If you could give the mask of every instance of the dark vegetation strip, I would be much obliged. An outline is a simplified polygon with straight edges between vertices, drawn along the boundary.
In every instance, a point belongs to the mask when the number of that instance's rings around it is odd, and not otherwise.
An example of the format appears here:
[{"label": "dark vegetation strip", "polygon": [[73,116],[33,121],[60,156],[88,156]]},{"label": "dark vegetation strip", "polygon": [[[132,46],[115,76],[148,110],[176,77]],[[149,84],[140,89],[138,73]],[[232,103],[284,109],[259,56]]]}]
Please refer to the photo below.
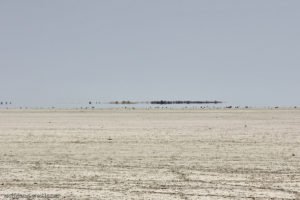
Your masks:
[{"label": "dark vegetation strip", "polygon": [[158,100],[160,101],[150,101],[142,102],[126,101],[113,101],[108,103],[111,104],[157,104],[161,105],[170,104],[217,104],[224,103],[221,101],[189,101],[190,100],[182,101],[178,100],[174,101]]}]

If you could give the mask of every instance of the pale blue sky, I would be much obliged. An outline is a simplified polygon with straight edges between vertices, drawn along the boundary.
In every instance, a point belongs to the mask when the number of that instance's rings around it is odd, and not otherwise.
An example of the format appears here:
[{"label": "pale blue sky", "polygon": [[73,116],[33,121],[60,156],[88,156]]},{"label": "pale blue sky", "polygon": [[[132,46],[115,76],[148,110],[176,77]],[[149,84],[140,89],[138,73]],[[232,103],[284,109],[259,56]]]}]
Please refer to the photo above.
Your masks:
[{"label": "pale blue sky", "polygon": [[300,95],[299,91],[300,81],[300,0],[254,0],[248,1],[226,0],[121,0],[117,1],[91,0],[58,0],[44,1],[0,0],[0,100],[10,100],[18,104],[29,105],[55,105],[63,103],[86,102],[91,99],[103,101],[128,99],[133,100],[185,99],[198,100],[222,100],[234,105],[252,105],[256,106],[279,105],[300,105]]}]

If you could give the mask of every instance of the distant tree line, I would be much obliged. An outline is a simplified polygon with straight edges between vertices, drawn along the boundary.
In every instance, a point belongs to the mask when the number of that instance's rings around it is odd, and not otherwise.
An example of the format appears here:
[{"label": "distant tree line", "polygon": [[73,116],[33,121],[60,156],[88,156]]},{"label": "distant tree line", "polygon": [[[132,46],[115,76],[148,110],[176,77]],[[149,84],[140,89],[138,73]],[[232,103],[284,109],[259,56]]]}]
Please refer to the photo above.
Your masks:
[{"label": "distant tree line", "polygon": [[150,104],[162,104],[160,105],[167,104],[218,104],[223,102],[220,101],[215,101],[217,100],[213,101],[167,101],[161,100],[159,101],[151,101]]},{"label": "distant tree line", "polygon": [[224,103],[220,101],[189,101],[181,101],[179,100],[175,101],[171,101],[159,100],[161,101],[156,101],[142,102],[126,101],[113,101],[108,103],[113,104],[157,104],[161,105],[168,104],[215,104]]},{"label": "distant tree line", "polygon": [[13,103],[11,102],[6,101],[2,101],[1,100],[0,105],[11,105]]},{"label": "distant tree line", "polygon": [[114,101],[110,102],[110,104],[138,104],[139,102],[125,101]]}]

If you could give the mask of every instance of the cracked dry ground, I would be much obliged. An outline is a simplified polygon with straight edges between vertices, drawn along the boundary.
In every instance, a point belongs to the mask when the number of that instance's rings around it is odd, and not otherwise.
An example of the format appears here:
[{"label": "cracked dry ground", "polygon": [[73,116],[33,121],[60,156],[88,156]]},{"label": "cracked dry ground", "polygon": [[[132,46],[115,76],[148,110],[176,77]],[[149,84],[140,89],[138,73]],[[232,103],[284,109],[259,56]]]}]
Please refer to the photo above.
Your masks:
[{"label": "cracked dry ground", "polygon": [[92,111],[68,110],[49,111],[45,110],[4,110],[0,111],[0,199],[10,199],[14,195],[27,195],[29,200],[31,195],[48,194],[50,199],[275,199],[300,199],[300,109],[282,110],[119,110],[96,110]]}]

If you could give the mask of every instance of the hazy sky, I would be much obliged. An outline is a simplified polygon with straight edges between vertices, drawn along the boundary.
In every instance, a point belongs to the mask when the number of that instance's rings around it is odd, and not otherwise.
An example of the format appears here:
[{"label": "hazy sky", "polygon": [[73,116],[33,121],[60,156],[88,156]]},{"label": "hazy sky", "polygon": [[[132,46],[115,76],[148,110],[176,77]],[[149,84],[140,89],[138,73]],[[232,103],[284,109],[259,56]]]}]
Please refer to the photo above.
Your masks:
[{"label": "hazy sky", "polygon": [[114,100],[157,100],[161,99],[222,100],[234,105],[300,105],[300,0],[253,0],[249,1],[233,0],[111,0],[50,0],[25,0],[0,0],[0,100],[10,100],[18,104],[31,105],[55,105],[63,103],[86,102],[91,99],[103,101]]}]

